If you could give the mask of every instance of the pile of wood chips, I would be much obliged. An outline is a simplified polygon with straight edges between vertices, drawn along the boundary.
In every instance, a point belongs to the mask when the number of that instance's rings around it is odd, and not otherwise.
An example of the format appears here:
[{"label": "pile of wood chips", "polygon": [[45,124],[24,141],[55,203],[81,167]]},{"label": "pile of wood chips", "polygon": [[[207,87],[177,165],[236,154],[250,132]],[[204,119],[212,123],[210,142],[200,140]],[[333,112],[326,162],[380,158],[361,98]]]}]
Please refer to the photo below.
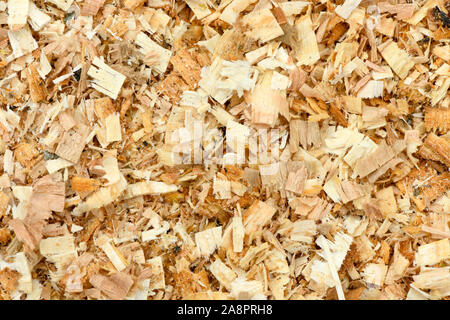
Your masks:
[{"label": "pile of wood chips", "polygon": [[[300,1],[270,0],[0,0],[0,299],[448,299],[450,295],[450,172],[450,94],[450,5],[443,0],[322,0]],[[224,161],[236,157],[234,140],[245,143],[245,158],[258,155],[244,139],[256,132],[269,132],[267,144],[278,146],[252,162],[241,164]],[[185,145],[198,141],[203,157],[200,161],[175,162],[181,139]],[[214,152],[226,144],[229,148],[220,162]],[[193,135],[193,124],[200,123],[207,134]]]}]

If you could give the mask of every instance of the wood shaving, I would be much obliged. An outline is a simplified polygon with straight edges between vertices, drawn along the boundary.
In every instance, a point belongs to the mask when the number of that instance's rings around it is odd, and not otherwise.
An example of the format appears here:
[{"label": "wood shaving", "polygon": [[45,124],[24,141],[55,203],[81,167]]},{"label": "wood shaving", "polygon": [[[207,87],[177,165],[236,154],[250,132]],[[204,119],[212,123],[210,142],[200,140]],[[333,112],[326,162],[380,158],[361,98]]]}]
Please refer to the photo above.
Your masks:
[{"label": "wood shaving", "polygon": [[182,0],[178,1],[154,0],[0,0],[0,300],[107,300],[259,299],[280,300],[361,300],[448,299],[450,295],[450,191],[449,89],[450,85],[449,8],[443,0],[401,1]]}]

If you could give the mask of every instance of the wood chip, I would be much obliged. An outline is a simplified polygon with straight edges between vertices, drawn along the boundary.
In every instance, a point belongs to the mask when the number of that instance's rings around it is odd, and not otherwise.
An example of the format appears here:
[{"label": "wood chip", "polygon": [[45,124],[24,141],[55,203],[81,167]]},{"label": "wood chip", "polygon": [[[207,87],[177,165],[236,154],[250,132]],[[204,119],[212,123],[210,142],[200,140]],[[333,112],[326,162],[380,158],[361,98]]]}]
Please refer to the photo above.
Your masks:
[{"label": "wood chip", "polygon": [[[140,32],[136,37],[135,44],[140,48],[140,52],[145,56],[146,61],[152,61],[147,63],[158,72],[161,73],[165,73],[171,56],[172,52],[160,46],[147,36],[144,32]],[[148,58],[151,57],[151,60]]]},{"label": "wood chip", "polygon": [[312,65],[320,59],[320,55],[317,42],[316,36],[312,28],[312,23],[311,19],[308,15],[304,15],[297,20],[295,25],[297,34],[302,35],[299,39],[298,46],[295,50],[296,54],[297,65]]},{"label": "wood chip", "polygon": [[91,64],[93,64],[89,70],[87,74],[95,79],[92,85],[98,91],[107,95],[113,99],[117,99],[119,93],[124,82],[126,77],[105,64],[99,57],[95,57]]},{"label": "wood chip", "polygon": [[448,259],[450,256],[450,244],[449,239],[445,239],[438,241],[434,242],[424,245],[420,246],[416,254],[415,261],[419,266],[431,266],[437,264],[442,261]]},{"label": "wood chip", "polygon": [[246,34],[251,38],[265,42],[269,41],[279,36],[283,35],[283,31],[279,25],[275,17],[269,9],[265,8],[260,10],[255,10],[248,14],[243,17],[242,23],[250,29]]},{"label": "wood chip", "polygon": [[8,0],[8,25],[12,31],[16,31],[24,27],[27,21],[30,2],[29,0]]},{"label": "wood chip", "polygon": [[195,241],[198,249],[201,255],[207,257],[211,255],[216,249],[220,243],[222,238],[222,227],[215,227],[217,228],[212,228],[199,232],[195,234]]},{"label": "wood chip", "polygon": [[385,45],[381,51],[383,57],[395,73],[402,79],[403,79],[407,76],[410,69],[414,66],[414,62],[412,60],[404,50],[401,50],[395,42],[391,42]]}]

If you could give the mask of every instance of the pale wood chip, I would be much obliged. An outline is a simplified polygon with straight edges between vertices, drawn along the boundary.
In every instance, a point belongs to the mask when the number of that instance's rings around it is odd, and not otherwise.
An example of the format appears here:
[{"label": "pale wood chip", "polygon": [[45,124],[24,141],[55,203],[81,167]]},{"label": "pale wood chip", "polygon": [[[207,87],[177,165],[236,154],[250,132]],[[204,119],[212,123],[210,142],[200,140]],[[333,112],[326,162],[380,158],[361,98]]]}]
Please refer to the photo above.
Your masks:
[{"label": "pale wood chip", "polygon": [[232,25],[235,24],[235,23],[238,18],[240,13],[244,10],[251,4],[255,3],[257,1],[255,0],[234,0],[229,2],[231,3],[227,6],[226,6],[219,18],[224,21]]},{"label": "pale wood chip", "polygon": [[73,2],[73,0],[47,0],[45,1],[51,3],[55,5],[61,9],[65,11],[67,11],[69,9]]},{"label": "pale wood chip", "polygon": [[312,23],[311,19],[309,15],[304,15],[297,20],[295,24],[296,29],[298,34],[301,35],[298,41],[298,45],[295,49],[296,53],[297,65],[312,65],[320,59],[320,55],[317,42],[316,36],[312,28]]},{"label": "pale wood chip", "polygon": [[122,271],[127,267],[128,263],[125,259],[121,253],[114,245],[111,240],[106,237],[102,237],[102,238],[96,240],[96,241],[98,245],[103,251],[114,266],[118,271]]},{"label": "pale wood chip", "polygon": [[208,3],[210,2],[206,0],[185,0],[188,5],[192,10],[197,18],[198,19],[202,19],[211,14],[211,10],[208,7]]},{"label": "pale wood chip", "polygon": [[216,259],[209,267],[211,272],[215,277],[227,290],[231,290],[231,282],[238,277],[234,271],[233,271],[223,263],[220,259]]},{"label": "pale wood chip", "polygon": [[79,160],[84,148],[86,144],[86,139],[89,133],[88,128],[84,125],[80,124],[75,128],[73,128],[68,131],[64,132],[64,133],[56,149],[55,154],[73,163],[77,163]]},{"label": "pale wood chip", "polygon": [[388,268],[385,264],[380,264],[370,263],[365,267],[363,272],[364,280],[369,284],[374,285],[378,287],[382,287],[384,283],[386,274]]},{"label": "pale wood chip", "polygon": [[195,242],[198,249],[201,255],[207,257],[211,255],[216,249],[219,245],[222,239],[222,227],[215,227],[217,228],[212,228],[199,232],[195,233]]},{"label": "pale wood chip", "polygon": [[162,47],[155,42],[151,39],[144,33],[140,32],[136,37],[135,41],[136,45],[140,48],[139,51],[147,58],[150,54],[154,56],[151,62],[152,63],[148,63],[153,69],[160,73],[165,73],[171,57],[172,53],[171,51]]},{"label": "pale wood chip", "polygon": [[307,176],[307,171],[305,167],[303,167],[294,172],[290,172],[287,179],[285,188],[288,192],[289,191],[293,192],[297,194],[302,194],[305,182],[306,182]]},{"label": "pale wood chip", "polygon": [[242,23],[250,29],[247,33],[248,36],[257,40],[264,42],[266,42],[284,34],[282,29],[278,23],[275,17],[269,9],[265,8],[266,9],[256,10],[256,9],[242,18]]},{"label": "pale wood chip", "polygon": [[10,44],[13,50],[13,54],[14,58],[19,58],[37,49],[38,45],[32,35],[30,30],[28,26],[16,31],[8,31],[8,35]]},{"label": "pale wood chip", "polygon": [[264,202],[257,200],[250,207],[246,212],[243,217],[243,221],[245,230],[245,234],[250,236],[260,229],[264,226],[271,221],[272,216],[274,215],[277,210],[270,205]]},{"label": "pale wood chip", "polygon": [[92,64],[87,73],[90,77],[94,78],[92,85],[95,89],[104,94],[107,95],[113,99],[117,99],[119,93],[124,82],[126,78],[125,76],[111,68],[111,67],[105,64],[99,57],[95,57],[92,62]]},{"label": "pale wood chip", "polygon": [[8,0],[8,24],[11,31],[16,31],[22,28],[26,24],[30,5],[30,0]]},{"label": "pale wood chip", "polygon": [[245,231],[244,226],[242,221],[242,217],[233,217],[232,224],[232,231],[233,247],[233,251],[236,252],[242,252],[244,243],[244,237]]},{"label": "pale wood chip", "polygon": [[415,259],[416,264],[420,266],[432,266],[442,261],[450,258],[450,243],[449,239],[443,239],[438,241],[419,246]]},{"label": "pale wood chip", "polygon": [[406,78],[409,71],[414,67],[414,63],[405,50],[400,49],[396,43],[393,41],[387,44],[384,44],[383,49],[380,50],[381,54],[386,61],[395,73],[402,79]]},{"label": "pale wood chip", "polygon": [[109,298],[115,300],[121,300],[125,299],[134,282],[131,276],[122,272],[118,272],[108,277],[102,275],[96,274],[89,277],[89,282],[96,288],[100,290]]},{"label": "pale wood chip", "polygon": [[362,0],[345,0],[345,2],[343,4],[336,7],[335,12],[340,16],[345,19],[348,19],[351,14],[353,10],[357,8],[361,1]]}]

